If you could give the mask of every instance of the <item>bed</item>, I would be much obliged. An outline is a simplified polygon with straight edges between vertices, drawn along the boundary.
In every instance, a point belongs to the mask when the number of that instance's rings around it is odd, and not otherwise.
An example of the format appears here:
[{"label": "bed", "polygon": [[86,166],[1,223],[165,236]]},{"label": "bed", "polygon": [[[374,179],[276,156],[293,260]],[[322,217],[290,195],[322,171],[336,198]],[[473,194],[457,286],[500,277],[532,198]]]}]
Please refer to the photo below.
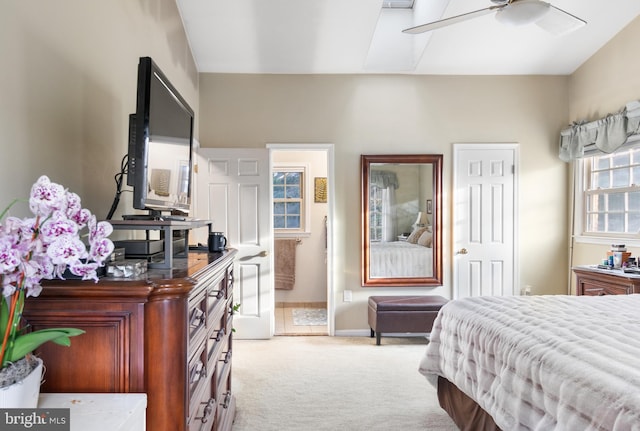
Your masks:
[{"label": "bed", "polygon": [[370,277],[374,278],[377,277],[392,278],[399,277],[432,277],[433,273],[433,255],[431,247],[424,246],[406,241],[394,241],[392,242],[371,242],[369,250],[370,270]]},{"label": "bed", "polygon": [[429,342],[418,370],[437,388],[440,403],[461,429],[474,430],[640,430],[640,295],[577,296],[556,295],[550,296],[496,297],[476,297],[449,301],[441,310],[434,323]]}]

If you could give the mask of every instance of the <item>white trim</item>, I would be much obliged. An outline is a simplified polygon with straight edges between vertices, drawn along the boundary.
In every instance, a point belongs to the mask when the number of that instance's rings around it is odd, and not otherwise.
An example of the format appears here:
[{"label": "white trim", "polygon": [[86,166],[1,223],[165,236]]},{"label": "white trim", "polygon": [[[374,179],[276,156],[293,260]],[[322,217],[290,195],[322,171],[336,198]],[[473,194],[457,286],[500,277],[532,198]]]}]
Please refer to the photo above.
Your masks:
[{"label": "white trim", "polygon": [[328,332],[329,336],[335,336],[335,279],[335,242],[333,226],[335,218],[335,155],[334,144],[328,143],[317,143],[313,144],[297,143],[268,143],[265,147],[271,151],[277,150],[298,151],[326,151],[327,161],[327,314]]}]

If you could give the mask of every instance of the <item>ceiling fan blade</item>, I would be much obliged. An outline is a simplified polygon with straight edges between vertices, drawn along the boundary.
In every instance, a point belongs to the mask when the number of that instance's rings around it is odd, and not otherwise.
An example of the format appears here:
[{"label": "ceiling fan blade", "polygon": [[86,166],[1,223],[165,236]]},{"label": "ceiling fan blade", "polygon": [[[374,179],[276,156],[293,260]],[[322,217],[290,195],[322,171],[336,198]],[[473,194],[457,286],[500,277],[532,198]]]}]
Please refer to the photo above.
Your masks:
[{"label": "ceiling fan blade", "polygon": [[444,27],[471,19],[491,13],[506,6],[506,4],[504,5],[492,6],[488,8],[482,9],[467,13],[451,17],[425,24],[405,29],[402,33],[413,34],[418,34]]},{"label": "ceiling fan blade", "polygon": [[564,35],[581,27],[586,25],[586,21],[574,15],[555,6],[551,5],[549,11],[540,19],[535,23],[541,28],[556,36]]}]

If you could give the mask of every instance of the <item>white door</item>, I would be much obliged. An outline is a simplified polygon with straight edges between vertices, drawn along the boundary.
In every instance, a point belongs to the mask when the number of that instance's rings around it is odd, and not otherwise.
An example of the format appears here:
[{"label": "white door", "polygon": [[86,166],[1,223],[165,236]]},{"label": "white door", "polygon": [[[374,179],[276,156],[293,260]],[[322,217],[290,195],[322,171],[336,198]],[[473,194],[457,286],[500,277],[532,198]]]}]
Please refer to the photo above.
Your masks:
[{"label": "white door", "polygon": [[455,298],[492,295],[499,296],[507,296],[519,293],[518,283],[516,247],[517,243],[516,198],[517,194],[516,167],[518,163],[518,144],[454,144],[454,215],[453,261],[454,265],[453,281]]},{"label": "white door", "polygon": [[240,149],[202,148],[198,151],[198,165],[196,197],[196,217],[212,220],[214,231],[224,232],[227,238],[228,247],[238,249],[234,273],[234,304],[240,303],[239,312],[234,315],[234,337],[238,339],[262,339],[272,337],[274,328],[273,318],[272,257],[269,150],[265,149]]}]

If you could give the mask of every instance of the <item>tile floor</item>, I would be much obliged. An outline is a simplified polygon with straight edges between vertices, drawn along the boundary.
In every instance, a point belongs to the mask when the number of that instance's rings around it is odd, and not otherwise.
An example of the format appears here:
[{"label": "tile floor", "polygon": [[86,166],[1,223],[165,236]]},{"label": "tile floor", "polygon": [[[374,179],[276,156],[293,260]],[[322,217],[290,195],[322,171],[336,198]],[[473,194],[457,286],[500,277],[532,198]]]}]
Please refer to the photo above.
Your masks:
[{"label": "tile floor", "polygon": [[328,304],[317,302],[306,302],[286,303],[280,302],[275,304],[275,335],[279,336],[302,335],[328,335],[328,329],[326,325],[322,326],[313,325],[307,326],[293,325],[293,320],[292,309],[297,308],[326,308]]}]

